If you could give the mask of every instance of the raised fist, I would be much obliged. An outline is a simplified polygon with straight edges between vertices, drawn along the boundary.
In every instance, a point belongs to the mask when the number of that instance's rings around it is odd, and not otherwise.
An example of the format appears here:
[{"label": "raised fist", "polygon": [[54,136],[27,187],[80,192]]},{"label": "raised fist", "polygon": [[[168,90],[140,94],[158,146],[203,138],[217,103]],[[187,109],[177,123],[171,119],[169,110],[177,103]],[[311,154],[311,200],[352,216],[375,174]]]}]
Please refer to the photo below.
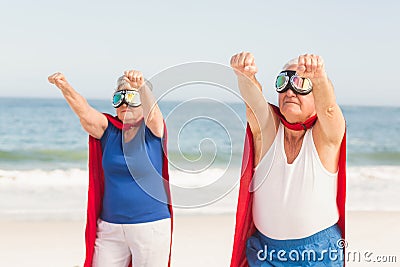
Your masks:
[{"label": "raised fist", "polygon": [[61,89],[65,88],[68,84],[68,83],[64,75],[65,74],[59,73],[61,72],[57,72],[48,77],[48,81],[53,84],[57,86],[60,90]]},{"label": "raised fist", "polygon": [[307,54],[299,56],[298,61],[297,69],[296,71],[299,76],[306,78],[315,79],[322,78],[326,78],[326,74],[323,60],[320,56],[312,54]]},{"label": "raised fist", "polygon": [[141,71],[133,70],[128,70],[124,72],[125,77],[130,84],[132,88],[138,89],[143,85],[144,81],[143,75]]},{"label": "raised fist", "polygon": [[235,55],[231,57],[230,64],[233,69],[234,69],[236,74],[239,75],[244,75],[249,78],[252,79],[258,71],[253,54],[249,52],[242,52]]}]

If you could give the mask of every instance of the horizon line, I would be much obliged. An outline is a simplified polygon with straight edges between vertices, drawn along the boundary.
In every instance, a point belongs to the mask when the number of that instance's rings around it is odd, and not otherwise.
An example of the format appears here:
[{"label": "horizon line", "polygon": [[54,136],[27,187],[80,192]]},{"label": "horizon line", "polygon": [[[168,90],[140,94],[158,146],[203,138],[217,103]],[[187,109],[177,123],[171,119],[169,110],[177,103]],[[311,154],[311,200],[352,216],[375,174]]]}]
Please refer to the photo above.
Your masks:
[{"label": "horizon line", "polygon": [[[367,104],[342,103],[338,103],[339,106],[343,106],[364,107],[385,107],[400,108],[400,102],[398,105],[390,104],[384,104],[380,103],[374,104],[369,103]],[[61,96],[58,97],[54,96],[47,97],[43,96],[26,96],[24,97],[18,96],[18,99],[25,99],[46,100],[60,100],[65,98]],[[111,99],[102,97],[103,98],[97,97],[87,97],[89,98],[85,98],[89,101],[94,100],[94,101],[98,100],[103,101],[108,101]],[[162,101],[167,102],[179,102],[187,100],[188,99],[165,99]],[[0,94],[0,99],[11,99],[16,97],[14,96],[1,96]],[[241,101],[236,101],[228,100],[227,103],[244,103]],[[270,101],[268,101],[272,103],[274,102]]]}]

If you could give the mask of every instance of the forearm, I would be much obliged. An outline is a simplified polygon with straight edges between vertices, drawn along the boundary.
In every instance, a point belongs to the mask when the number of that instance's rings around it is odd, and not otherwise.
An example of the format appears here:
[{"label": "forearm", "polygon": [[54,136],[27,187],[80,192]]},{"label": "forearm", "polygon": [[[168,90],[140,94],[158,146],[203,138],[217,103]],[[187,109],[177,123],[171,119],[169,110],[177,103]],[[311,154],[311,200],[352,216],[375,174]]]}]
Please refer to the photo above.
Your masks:
[{"label": "forearm", "polygon": [[142,105],[143,110],[143,114],[146,124],[154,121],[155,120],[159,120],[159,123],[162,123],[162,115],[160,110],[152,93],[149,87],[145,84],[139,88],[140,97]]},{"label": "forearm", "polygon": [[106,119],[105,115],[99,112],[90,106],[84,97],[77,93],[67,81],[62,73],[58,72],[48,77],[49,82],[56,85],[61,91],[64,97],[71,108],[74,112],[79,118],[82,126],[90,135],[96,138],[100,138],[103,134],[108,124],[107,117]]},{"label": "forearm", "polygon": [[336,97],[334,92],[334,88],[332,82],[326,77],[322,77],[324,78],[312,79],[313,87],[313,92],[316,111],[320,122],[323,129],[328,138],[332,140],[332,142],[336,142],[340,141],[344,133],[345,123],[343,115],[341,110],[339,106],[336,101]]},{"label": "forearm", "polygon": [[337,103],[332,82],[327,78],[315,79],[313,81],[313,91],[316,111],[319,118],[331,120],[342,120],[343,116],[341,111]]},{"label": "forearm", "polygon": [[231,57],[230,63],[238,79],[238,86],[242,97],[246,105],[246,116],[254,135],[256,130],[258,132],[265,128],[269,123],[271,119],[271,114],[269,111],[269,106],[262,93],[262,88],[255,76],[258,71],[253,54],[249,52],[241,52]]},{"label": "forearm", "polygon": [[333,86],[326,73],[323,59],[320,56],[311,54],[299,55],[297,69],[296,71],[299,76],[311,79],[313,87],[313,94],[315,109],[318,116],[318,120],[316,125],[317,129],[321,126],[324,141],[336,145],[341,142],[345,128],[345,123],[343,115],[338,105],[337,104]]},{"label": "forearm", "polygon": [[253,134],[259,132],[263,126],[262,124],[267,122],[270,118],[270,113],[268,108],[268,104],[266,100],[262,93],[262,88],[260,84],[255,77],[251,79],[244,77],[238,76],[238,84],[241,95],[246,105],[246,116],[252,130]]},{"label": "forearm", "polygon": [[326,77],[322,78],[312,80],[315,105],[317,113],[321,113],[321,115],[326,111],[336,106],[337,105],[336,101],[336,97],[334,93],[334,90],[332,82]]},{"label": "forearm", "polygon": [[242,96],[245,103],[251,107],[255,105],[259,102],[260,96],[262,96],[262,87],[261,85],[255,77],[251,79],[245,76],[240,75],[239,77],[238,75],[238,85],[240,92],[241,96]]},{"label": "forearm", "polygon": [[90,108],[90,106],[84,97],[83,97],[77,92],[73,89],[71,85],[67,84],[61,88],[60,89],[65,99],[71,108],[78,117],[82,120],[87,120],[88,115]]},{"label": "forearm", "polygon": [[[273,113],[271,108],[268,103],[265,108],[256,108],[257,112],[255,112],[254,108],[250,108],[247,104],[246,107],[246,117],[250,127],[253,136],[254,148],[254,155],[255,165],[259,165],[258,164],[260,160],[267,152],[271,146],[275,137],[276,131],[276,126]],[[264,97],[260,98],[266,103]]]}]

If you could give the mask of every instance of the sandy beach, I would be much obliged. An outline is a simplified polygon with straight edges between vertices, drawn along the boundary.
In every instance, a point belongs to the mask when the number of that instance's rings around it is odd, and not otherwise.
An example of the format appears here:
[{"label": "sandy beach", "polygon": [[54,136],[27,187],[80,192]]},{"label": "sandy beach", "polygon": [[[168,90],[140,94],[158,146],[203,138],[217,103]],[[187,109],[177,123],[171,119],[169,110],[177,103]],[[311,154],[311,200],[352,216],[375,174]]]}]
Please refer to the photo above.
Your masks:
[{"label": "sandy beach", "polygon": [[[15,267],[23,266],[40,267],[73,267],[82,266],[84,257],[84,221],[38,221],[34,222],[12,221],[0,221],[0,266]],[[175,217],[175,225],[173,251],[172,266],[176,267],[195,266],[229,266],[234,230],[234,213],[224,215],[179,215]],[[347,238],[348,246],[347,251],[352,253],[348,266],[399,266],[400,254],[398,243],[400,236],[400,229],[397,225],[400,221],[400,212],[350,211],[348,215],[347,224]],[[396,256],[389,259],[394,262],[378,263],[377,256]],[[363,257],[366,252],[369,258]]]}]

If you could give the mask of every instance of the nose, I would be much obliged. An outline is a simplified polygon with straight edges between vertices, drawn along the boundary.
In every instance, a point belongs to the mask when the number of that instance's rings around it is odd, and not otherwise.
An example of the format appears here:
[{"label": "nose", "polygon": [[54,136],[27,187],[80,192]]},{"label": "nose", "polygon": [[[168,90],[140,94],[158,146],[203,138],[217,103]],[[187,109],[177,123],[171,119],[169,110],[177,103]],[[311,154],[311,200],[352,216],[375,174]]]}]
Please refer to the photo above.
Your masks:
[{"label": "nose", "polygon": [[288,97],[294,97],[298,95],[293,91],[293,90],[289,88],[286,92],[285,92]]},{"label": "nose", "polygon": [[123,103],[118,107],[115,109],[122,109],[120,108],[126,109],[128,107],[126,103]]}]

